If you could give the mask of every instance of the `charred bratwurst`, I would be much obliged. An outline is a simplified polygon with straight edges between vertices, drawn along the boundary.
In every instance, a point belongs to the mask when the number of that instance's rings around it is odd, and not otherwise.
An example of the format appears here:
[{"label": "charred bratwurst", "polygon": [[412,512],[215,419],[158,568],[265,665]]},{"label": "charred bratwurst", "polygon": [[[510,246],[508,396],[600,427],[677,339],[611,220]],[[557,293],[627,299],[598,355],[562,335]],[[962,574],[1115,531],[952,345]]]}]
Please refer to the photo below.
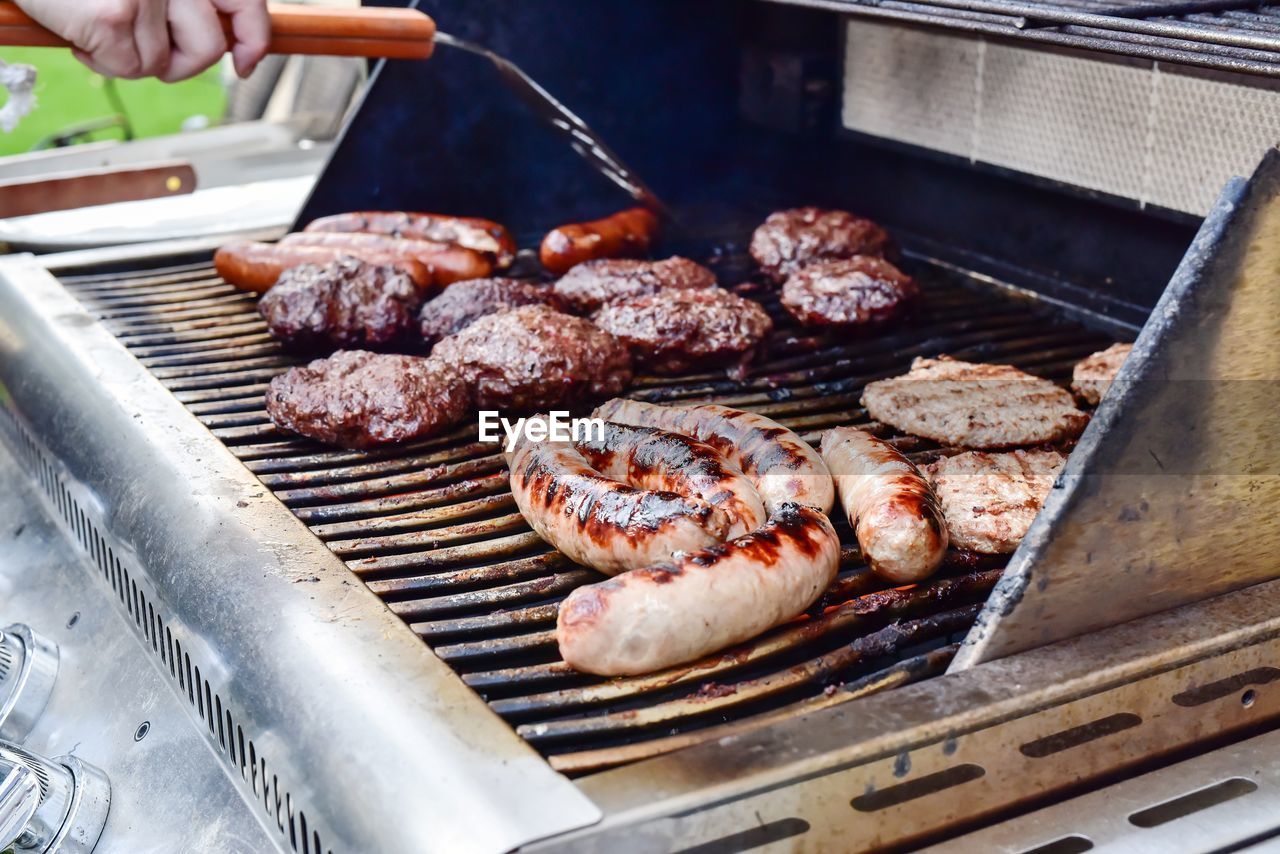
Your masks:
[{"label": "charred bratwurst", "polygon": [[786,503],[799,503],[828,512],[834,503],[834,488],[830,474],[820,455],[796,434],[764,416],[713,404],[686,406],[665,406],[624,399],[614,399],[597,408],[595,416],[629,425],[656,427],[689,436],[714,448],[753,482],[770,514]]},{"label": "charred bratwurst", "polygon": [[732,538],[754,531],[765,521],[765,512],[761,498],[749,480],[710,446],[679,434],[657,429],[604,422],[603,435],[590,437],[576,443],[575,447],[594,468],[606,476],[629,484],[638,488],[672,492],[701,501],[724,512],[728,525],[724,536]]},{"label": "charred bratwurst", "polygon": [[607,676],[641,674],[680,664],[749,639],[802,613],[834,580],[840,561],[839,539],[826,516],[814,507],[786,504],[777,508],[766,525],[751,534],[717,545],[574,590],[559,606],[557,636],[561,657],[576,670]]},{"label": "charred bratwurst", "polygon": [[[670,558],[674,551],[700,549],[723,540],[729,527],[725,512],[705,502],[666,490],[644,489],[601,475],[570,443],[548,440],[532,441],[525,434],[507,456],[512,494],[521,513],[538,535],[574,561],[610,575]],[[528,421],[546,421],[536,415]]]}]

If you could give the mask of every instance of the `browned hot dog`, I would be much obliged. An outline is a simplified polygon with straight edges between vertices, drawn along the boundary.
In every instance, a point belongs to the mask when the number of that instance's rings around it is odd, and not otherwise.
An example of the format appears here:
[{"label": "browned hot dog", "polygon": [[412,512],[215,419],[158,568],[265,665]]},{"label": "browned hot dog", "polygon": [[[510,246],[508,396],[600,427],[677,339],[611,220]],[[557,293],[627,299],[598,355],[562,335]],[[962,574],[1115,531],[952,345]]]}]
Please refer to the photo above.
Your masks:
[{"label": "browned hot dog", "polygon": [[836,577],[840,554],[839,540],[826,515],[810,506],[783,504],[758,531],[726,543],[675,557],[672,561],[627,572],[612,579],[575,589],[560,606],[556,634],[562,658],[577,670],[607,676],[645,673],[686,662],[755,636],[803,612]]},{"label": "browned hot dog", "polygon": [[574,561],[610,575],[670,558],[674,552],[701,549],[724,539],[728,524],[725,512],[706,503],[671,492],[640,489],[606,477],[592,468],[570,442],[546,440],[534,442],[523,436],[507,456],[512,494],[521,513],[538,535]]},{"label": "browned hot dog", "polygon": [[348,254],[370,264],[393,266],[405,272],[421,287],[429,287],[433,279],[430,271],[419,262],[400,253],[392,254],[364,249],[343,249],[335,247],[269,244],[249,241],[235,241],[219,247],[214,257],[216,272],[227,282],[241,289],[261,293],[273,286],[281,274],[287,269],[304,264],[326,265]]},{"label": "browned hot dog", "polygon": [[641,206],[624,210],[596,221],[563,225],[549,232],[543,240],[540,249],[540,258],[544,267],[553,274],[562,275],[577,264],[590,260],[605,258],[640,257],[647,253],[658,231],[659,223],[656,215]]},{"label": "browned hot dog", "polygon": [[399,256],[416,260],[426,267],[433,285],[442,286],[458,281],[486,277],[493,273],[493,263],[481,253],[455,245],[436,241],[405,239],[374,234],[318,232],[303,232],[286,235],[280,242],[287,246],[319,246],[336,248],[353,253],[360,250]]},{"label": "browned hot dog", "polygon": [[505,226],[490,220],[471,217],[458,217],[427,213],[392,211],[363,211],[338,214],[316,219],[305,227],[306,232],[364,233],[411,239],[426,240],[452,244],[484,254],[499,268],[505,268],[513,262],[517,246]]},{"label": "browned hot dog", "polygon": [[855,532],[865,560],[873,571],[892,582],[907,583],[922,580],[934,572],[943,559],[948,543],[947,530],[940,505],[929,484],[916,467],[891,445],[861,430],[845,427],[831,429],[824,434],[821,444],[822,455],[835,480],[843,507]]}]

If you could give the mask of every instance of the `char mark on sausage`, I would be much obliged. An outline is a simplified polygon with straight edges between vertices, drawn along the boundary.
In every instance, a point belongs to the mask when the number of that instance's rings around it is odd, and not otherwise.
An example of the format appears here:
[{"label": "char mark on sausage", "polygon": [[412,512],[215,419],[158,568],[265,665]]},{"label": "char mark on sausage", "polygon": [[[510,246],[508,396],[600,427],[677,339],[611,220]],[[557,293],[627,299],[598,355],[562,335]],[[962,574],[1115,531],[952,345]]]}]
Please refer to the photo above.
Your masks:
[{"label": "char mark on sausage", "polygon": [[574,446],[594,468],[606,476],[638,488],[673,492],[703,502],[724,511],[728,526],[724,535],[733,538],[753,531],[765,522],[765,511],[759,495],[750,481],[710,446],[679,434],[657,429],[604,422],[603,434],[578,441]]},{"label": "char mark on sausage", "polygon": [[606,676],[642,674],[681,664],[751,638],[804,612],[833,581],[839,566],[840,541],[826,516],[813,507],[787,504],[779,507],[767,523],[755,532],[720,545],[676,557],[670,561],[625,573],[607,581],[575,589],[559,607],[557,637],[562,658],[577,670]]},{"label": "char mark on sausage", "polygon": [[508,456],[512,492],[521,513],[538,535],[574,561],[610,575],[670,558],[675,551],[701,549],[724,539],[729,525],[725,512],[702,501],[672,492],[641,489],[608,477],[593,468],[571,443],[549,440],[533,441],[523,436]]},{"label": "char mark on sausage", "polygon": [[793,432],[764,416],[713,404],[688,406],[660,405],[616,398],[597,408],[595,415],[604,419],[632,425],[656,427],[689,436],[713,447],[738,468],[754,483],[768,512],[773,512],[784,503],[800,503],[828,512],[834,503],[834,487],[827,467],[817,452]]}]

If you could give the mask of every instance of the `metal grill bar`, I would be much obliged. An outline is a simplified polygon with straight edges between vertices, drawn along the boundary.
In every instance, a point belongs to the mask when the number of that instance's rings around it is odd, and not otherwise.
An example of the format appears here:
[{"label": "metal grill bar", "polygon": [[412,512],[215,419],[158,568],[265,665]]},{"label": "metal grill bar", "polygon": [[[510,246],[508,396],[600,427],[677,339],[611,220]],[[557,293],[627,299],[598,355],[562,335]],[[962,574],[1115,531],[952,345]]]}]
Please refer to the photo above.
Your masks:
[{"label": "metal grill bar", "polygon": [[1233,0],[1192,0],[1170,3],[1103,3],[1079,0],[1049,3],[1008,0],[772,0],[858,16],[900,21],[1004,38],[1135,57],[1141,59],[1273,77],[1280,76],[1280,11],[1264,3],[1237,2]]},{"label": "metal grill bar", "polygon": [[[471,427],[401,447],[357,452],[326,448],[275,429],[261,403],[267,380],[300,360],[280,350],[256,313],[255,298],[220,283],[207,268],[189,266],[141,273],[70,277],[63,281],[217,437],[373,591],[558,769],[582,774],[667,751],[732,730],[928,676],[944,668],[1002,569],[1003,559],[952,553],[937,580],[895,591],[867,571],[848,525],[837,524],[845,545],[839,579],[806,617],[705,661],[647,676],[608,680],[576,673],[559,660],[553,631],[558,604],[569,591],[600,576],[570,562],[538,538],[515,510],[501,456],[476,441]],[[939,266],[917,265],[927,299],[913,322],[872,336],[837,343],[791,329],[772,292],[747,282],[739,290],[760,299],[778,323],[767,360],[739,382],[713,372],[676,378],[639,377],[631,393],[651,401],[712,400],[765,413],[814,441],[830,426],[857,423],[889,439],[918,462],[955,451],[870,423],[858,400],[866,382],[903,372],[913,357],[945,352],[960,358],[1008,362],[1063,381],[1076,361],[1111,342],[1108,337],[1066,322],[1049,308],[1025,297],[996,295]]]}]

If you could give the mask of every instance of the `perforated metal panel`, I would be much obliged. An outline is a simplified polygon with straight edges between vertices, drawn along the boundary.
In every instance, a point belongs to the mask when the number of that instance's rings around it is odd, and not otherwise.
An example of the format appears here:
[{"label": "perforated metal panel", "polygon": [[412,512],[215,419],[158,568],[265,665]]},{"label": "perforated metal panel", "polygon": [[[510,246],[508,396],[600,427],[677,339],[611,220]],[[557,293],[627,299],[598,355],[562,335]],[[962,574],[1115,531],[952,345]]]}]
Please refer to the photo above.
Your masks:
[{"label": "perforated metal panel", "polygon": [[1022,47],[988,41],[983,37],[931,32],[862,21],[847,23],[843,115],[846,128],[1114,195],[1197,215],[1205,214],[1230,176],[1250,173],[1268,148],[1280,141],[1280,93],[1272,81],[1175,67],[1134,59],[1102,59],[1068,51]]}]

